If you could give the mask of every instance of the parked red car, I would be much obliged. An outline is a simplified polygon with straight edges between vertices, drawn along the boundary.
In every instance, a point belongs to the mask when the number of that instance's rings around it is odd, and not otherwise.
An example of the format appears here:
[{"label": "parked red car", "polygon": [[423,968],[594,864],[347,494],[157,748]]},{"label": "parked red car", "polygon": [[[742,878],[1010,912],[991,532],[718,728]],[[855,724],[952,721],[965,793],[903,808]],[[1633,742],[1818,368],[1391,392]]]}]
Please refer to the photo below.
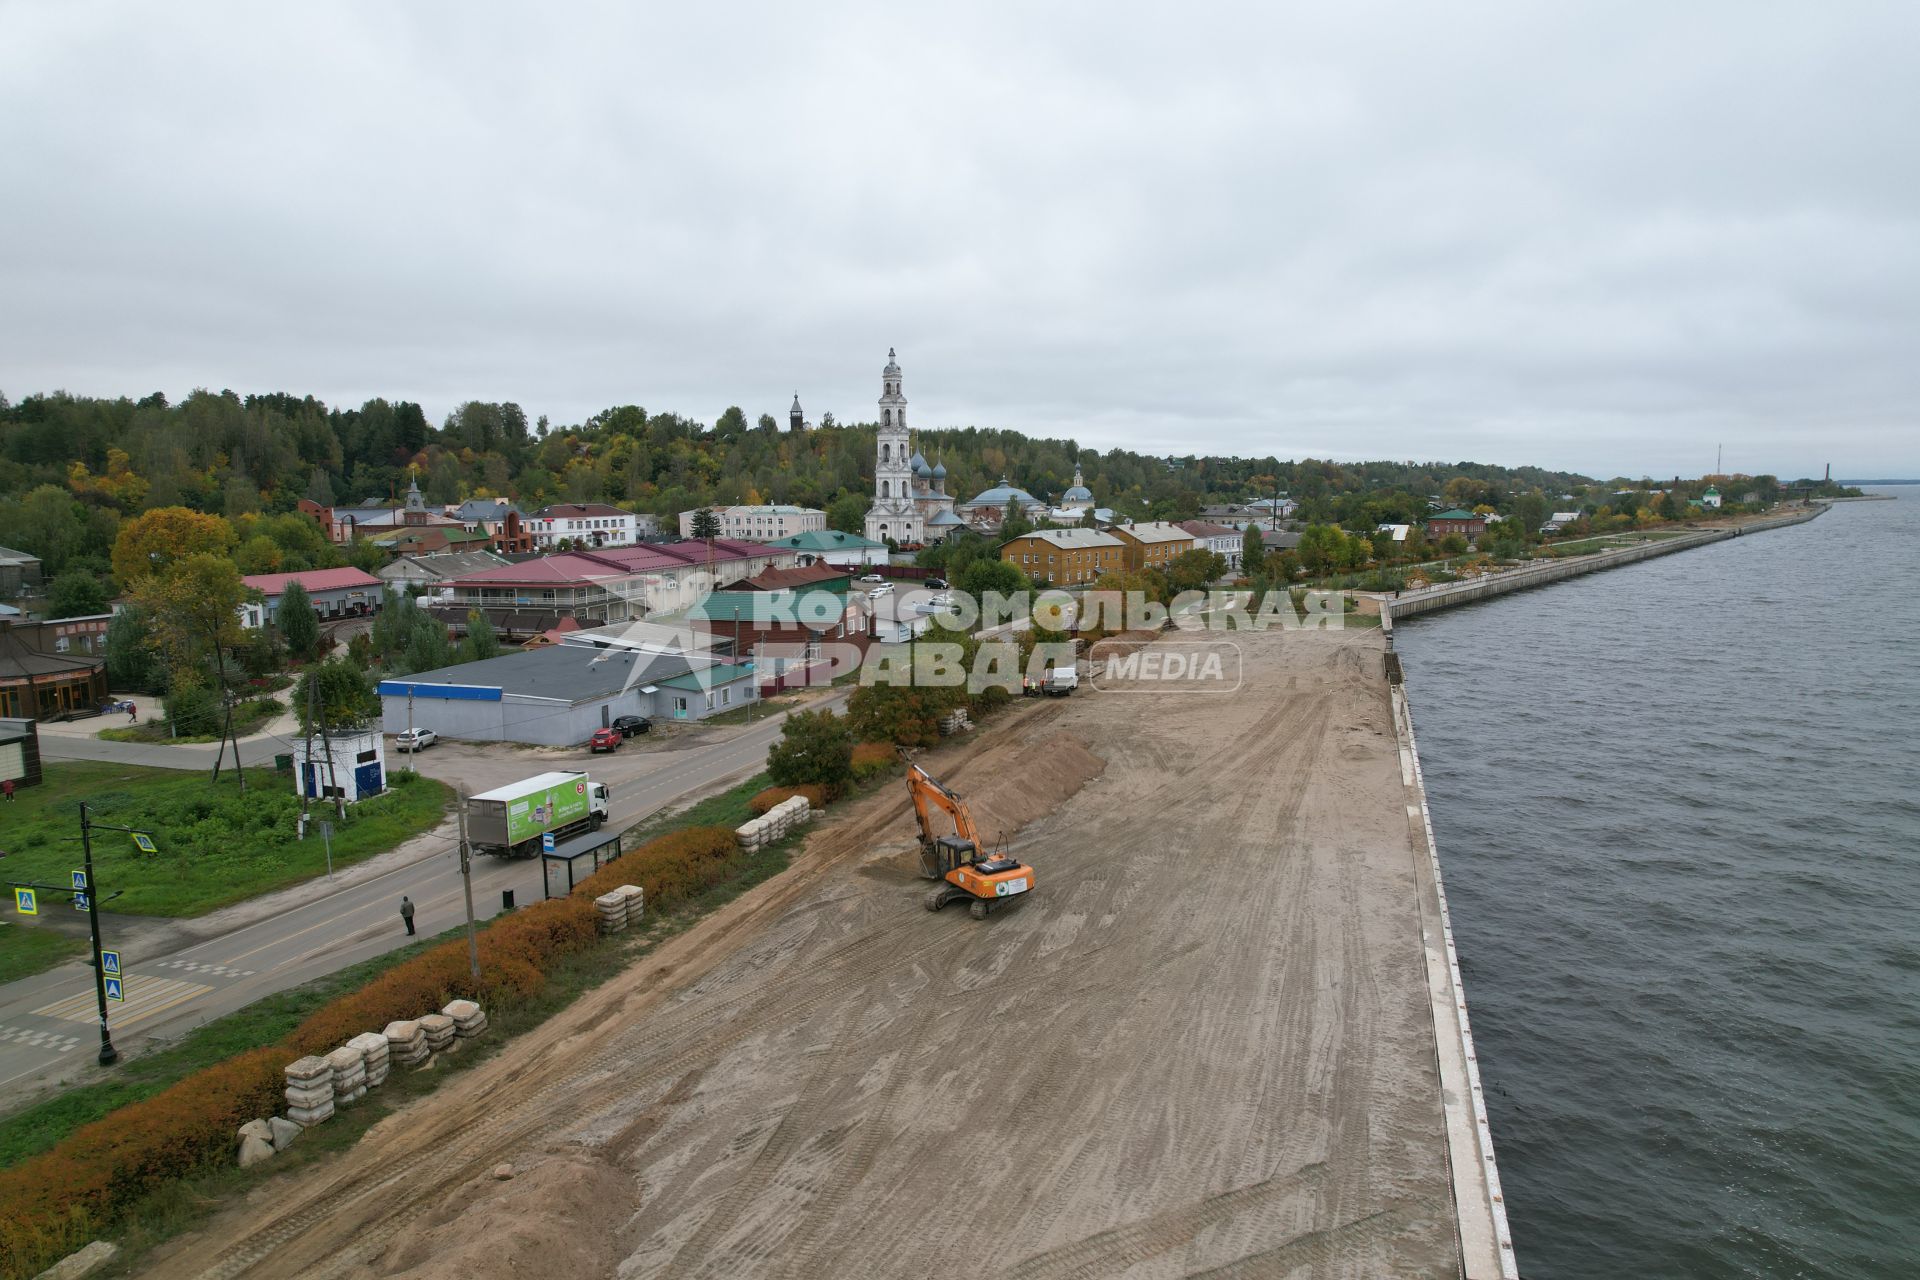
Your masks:
[{"label": "parked red car", "polygon": [[590,750],[594,753],[617,750],[625,740],[619,729],[603,728],[594,732],[589,741]]}]

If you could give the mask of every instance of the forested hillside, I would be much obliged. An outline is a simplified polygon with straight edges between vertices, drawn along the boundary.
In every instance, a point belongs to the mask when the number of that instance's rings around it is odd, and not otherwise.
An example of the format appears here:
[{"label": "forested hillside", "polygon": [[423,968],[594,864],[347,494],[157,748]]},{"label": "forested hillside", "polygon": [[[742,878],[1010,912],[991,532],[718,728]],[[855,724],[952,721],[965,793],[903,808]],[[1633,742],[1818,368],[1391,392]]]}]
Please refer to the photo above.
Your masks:
[{"label": "forested hillside", "polygon": [[[373,399],[353,409],[333,408],[310,396],[197,391],[175,404],[159,393],[136,401],[47,394],[0,402],[0,543],[40,555],[51,577],[73,567],[108,576],[110,550],[121,519],[155,507],[184,506],[249,522],[241,543],[259,536],[282,548],[284,568],[325,554],[270,517],[290,511],[303,495],[324,503],[385,499],[404,491],[411,470],[432,503],[452,503],[469,496],[510,496],[528,510],[553,500],[601,500],[664,516],[709,503],[786,502],[828,508],[839,527],[857,527],[871,484],[874,424],[826,425],[798,436],[730,407],[711,426],[673,413],[620,405],[573,426],[531,421],[516,403],[468,402],[435,427],[415,402]],[[1029,438],[1015,431],[968,428],[917,431],[918,447],[949,468],[949,491],[964,499],[1005,477],[1043,498],[1056,497],[1070,484],[1076,460],[1100,503],[1132,516],[1185,518],[1206,504],[1288,492],[1314,517],[1354,524],[1419,515],[1431,495],[1503,505],[1515,494],[1536,490],[1555,495],[1585,482],[1577,475],[1471,464],[1339,463],[1213,456],[1153,457],[1122,450],[1091,451],[1072,440]]]}]

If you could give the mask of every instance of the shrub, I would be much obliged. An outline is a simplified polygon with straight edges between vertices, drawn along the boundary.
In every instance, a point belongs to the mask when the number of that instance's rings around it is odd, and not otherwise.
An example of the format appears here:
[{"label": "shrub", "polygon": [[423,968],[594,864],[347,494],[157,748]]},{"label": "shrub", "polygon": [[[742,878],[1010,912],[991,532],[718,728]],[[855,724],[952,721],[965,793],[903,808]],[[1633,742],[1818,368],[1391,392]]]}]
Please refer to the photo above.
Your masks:
[{"label": "shrub", "polygon": [[863,742],[854,747],[851,762],[853,776],[856,781],[864,782],[876,777],[884,776],[893,771],[899,760],[897,751],[891,744],[883,742]]},{"label": "shrub", "polygon": [[767,759],[768,775],[774,783],[785,786],[816,784],[831,790],[843,786],[851,775],[850,763],[853,740],[846,721],[829,711],[791,713],[782,725],[781,736],[769,751]]},{"label": "shrub", "polygon": [[809,784],[795,787],[769,787],[755,794],[748,802],[748,808],[755,816],[764,815],[776,806],[796,796],[804,796],[808,801],[810,807],[816,809],[824,808],[834,797],[822,786]]}]

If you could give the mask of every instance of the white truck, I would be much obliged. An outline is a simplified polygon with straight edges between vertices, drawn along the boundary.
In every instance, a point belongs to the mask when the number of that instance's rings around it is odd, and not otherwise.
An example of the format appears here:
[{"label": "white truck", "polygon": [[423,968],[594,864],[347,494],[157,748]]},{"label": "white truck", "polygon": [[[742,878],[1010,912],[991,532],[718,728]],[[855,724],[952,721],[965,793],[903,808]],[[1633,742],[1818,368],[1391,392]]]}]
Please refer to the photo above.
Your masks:
[{"label": "white truck", "polygon": [[468,837],[472,851],[507,857],[532,857],[543,851],[543,836],[551,833],[556,843],[599,827],[609,816],[609,793],[607,785],[593,782],[585,771],[558,771],[538,775],[471,797],[468,808]]},{"label": "white truck", "polygon": [[1079,680],[1077,666],[1054,667],[1046,671],[1042,684],[1042,691],[1049,696],[1068,696],[1077,688]]}]

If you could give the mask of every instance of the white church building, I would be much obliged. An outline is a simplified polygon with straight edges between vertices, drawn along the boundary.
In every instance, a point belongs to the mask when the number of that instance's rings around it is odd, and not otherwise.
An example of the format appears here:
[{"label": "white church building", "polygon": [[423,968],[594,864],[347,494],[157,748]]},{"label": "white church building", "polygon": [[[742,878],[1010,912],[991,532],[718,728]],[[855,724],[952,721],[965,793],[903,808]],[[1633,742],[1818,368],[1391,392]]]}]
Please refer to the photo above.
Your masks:
[{"label": "white church building", "polygon": [[894,350],[890,349],[888,362],[883,371],[873,504],[865,518],[865,535],[870,539],[904,546],[944,540],[965,525],[954,509],[954,499],[946,493],[946,468],[940,463],[931,464],[912,448],[906,420],[906,400],[901,391],[902,379]]}]

